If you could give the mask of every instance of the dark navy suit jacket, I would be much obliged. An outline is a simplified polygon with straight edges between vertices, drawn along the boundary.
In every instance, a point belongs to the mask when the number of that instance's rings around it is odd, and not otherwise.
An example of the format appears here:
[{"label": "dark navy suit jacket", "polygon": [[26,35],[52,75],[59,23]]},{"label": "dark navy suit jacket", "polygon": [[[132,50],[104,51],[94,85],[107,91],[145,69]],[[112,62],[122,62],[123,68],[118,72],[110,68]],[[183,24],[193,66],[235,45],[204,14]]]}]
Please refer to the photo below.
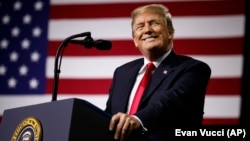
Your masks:
[{"label": "dark navy suit jacket", "polygon": [[[138,112],[135,115],[141,120],[143,124],[148,130],[146,133],[142,133],[146,140],[154,141],[153,140],[161,141],[167,140],[169,136],[174,135],[174,129],[181,128],[187,128],[187,129],[199,127],[202,125],[204,102],[206,90],[211,74],[211,68],[205,63],[187,56],[177,55],[173,50],[161,63],[156,69],[146,90],[140,103]],[[143,64],[143,58],[141,58],[127,63],[117,68],[114,73],[112,84],[110,88],[110,92],[105,111],[112,115],[118,112],[126,112],[130,93],[132,89],[139,70]]]}]

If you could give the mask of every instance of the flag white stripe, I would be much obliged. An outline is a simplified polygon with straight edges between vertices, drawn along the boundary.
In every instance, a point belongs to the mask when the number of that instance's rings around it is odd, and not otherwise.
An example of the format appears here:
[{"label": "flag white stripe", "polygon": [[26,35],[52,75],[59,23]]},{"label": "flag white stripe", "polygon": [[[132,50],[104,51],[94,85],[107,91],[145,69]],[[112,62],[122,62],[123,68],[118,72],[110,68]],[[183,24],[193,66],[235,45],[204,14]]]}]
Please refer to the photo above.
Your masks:
[{"label": "flag white stripe", "polygon": [[[49,40],[62,40],[70,36],[75,34],[90,31],[93,37],[99,39],[99,38],[116,40],[119,39],[131,39],[131,28],[130,24],[131,20],[130,18],[102,18],[100,19],[54,19],[50,20],[49,25]],[[222,16],[193,16],[177,17],[173,18],[173,21],[175,29],[175,39],[182,38],[209,38],[224,37],[222,38],[229,37],[243,37],[244,33],[244,23],[245,19],[244,15],[224,15]]]},{"label": "flag white stripe", "polygon": [[228,118],[239,117],[240,113],[240,109],[241,105],[240,106],[241,100],[240,95],[234,96],[236,95],[232,96],[228,95],[229,96],[221,96],[217,95],[219,96],[206,96],[205,101],[204,112],[205,110],[204,116],[207,118]]},{"label": "flag white stripe", "polygon": [[[62,61],[60,77],[61,78],[112,78],[115,68],[127,62],[140,57],[141,56],[101,56],[75,57],[71,57],[65,56]],[[196,55],[198,56],[191,56],[197,59],[201,60],[205,62],[211,67],[212,71],[212,78],[220,77],[221,78],[226,77],[230,78],[235,77],[241,77],[242,73],[243,62],[243,58],[242,55],[225,55],[221,56],[219,55],[200,56]],[[46,73],[46,77],[49,78],[53,78],[54,76],[54,57],[49,57],[47,60]]]},{"label": "flag white stripe", "polygon": [[[207,118],[237,118],[239,117],[240,105],[240,96],[238,95],[236,96],[206,96],[205,102],[204,113],[205,111],[204,117]],[[1,95],[0,98],[0,115],[3,115],[4,110],[10,109],[18,107],[29,106],[29,105],[38,104],[49,102],[51,101],[51,95],[46,94],[48,95],[23,95],[19,96]],[[58,100],[66,99],[71,98],[78,98],[87,100],[101,109],[104,110],[106,102],[108,96],[107,94],[93,95],[80,95],[82,94],[76,95],[62,95],[58,94]]]}]

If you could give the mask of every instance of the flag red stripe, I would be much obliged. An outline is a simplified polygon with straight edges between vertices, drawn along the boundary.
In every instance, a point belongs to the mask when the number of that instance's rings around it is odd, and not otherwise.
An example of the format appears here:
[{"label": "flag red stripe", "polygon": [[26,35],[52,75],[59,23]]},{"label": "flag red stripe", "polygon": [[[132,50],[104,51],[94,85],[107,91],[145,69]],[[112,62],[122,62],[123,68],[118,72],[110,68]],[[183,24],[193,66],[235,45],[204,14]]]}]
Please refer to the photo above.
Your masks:
[{"label": "flag red stripe", "polygon": [[[175,39],[174,42],[174,48],[178,53],[194,55],[217,55],[221,54],[225,55],[238,54],[242,54],[243,50],[243,37],[238,37],[240,38],[234,37],[236,38],[225,38],[203,39]],[[82,45],[69,44],[70,47],[66,48],[64,54],[66,56],[96,56],[123,55],[140,55],[140,53],[136,47],[135,48],[134,44],[132,40],[115,40],[113,41],[112,42],[112,49],[108,51],[100,51],[96,49],[83,49]],[[49,44],[48,52],[49,56],[54,56],[59,45],[60,45],[60,41],[50,41]]]},{"label": "flag red stripe", "polygon": [[[58,93],[67,94],[106,94],[110,92],[108,91],[111,84],[111,79],[60,79],[59,83],[58,92]],[[47,87],[46,92],[48,93],[52,93],[53,79],[47,79]]]},{"label": "flag red stripe", "polygon": [[204,118],[203,121],[203,125],[238,125],[239,123],[239,119],[237,118]]},{"label": "flag red stripe", "polygon": [[[108,94],[109,92],[109,88],[111,84],[112,79],[66,79],[62,78],[59,82],[59,87],[58,92],[64,94],[77,94],[81,93],[90,94]],[[238,95],[240,94],[241,82],[241,78],[212,78],[209,83],[207,90],[207,95]],[[46,92],[48,93],[52,93],[53,79],[49,78],[51,79],[47,79],[47,87]]]},{"label": "flag red stripe", "polygon": [[211,95],[224,94],[229,95],[240,94],[241,90],[241,78],[214,78],[210,79],[207,89],[207,94]]},{"label": "flag red stripe", "polygon": [[[62,18],[63,19],[89,18],[120,17],[130,17],[130,14],[133,9],[144,4],[149,4],[148,2],[142,3],[119,3],[113,4],[115,3],[103,4],[78,4],[56,5],[51,5],[50,19],[58,19]],[[244,13],[244,1],[242,0],[228,0],[222,0],[218,1],[190,1],[184,2],[186,1],[178,2],[159,2],[169,7],[171,10],[172,15],[177,16],[190,16],[223,15],[236,14],[240,14]],[[70,11],[66,9],[70,9]]]}]

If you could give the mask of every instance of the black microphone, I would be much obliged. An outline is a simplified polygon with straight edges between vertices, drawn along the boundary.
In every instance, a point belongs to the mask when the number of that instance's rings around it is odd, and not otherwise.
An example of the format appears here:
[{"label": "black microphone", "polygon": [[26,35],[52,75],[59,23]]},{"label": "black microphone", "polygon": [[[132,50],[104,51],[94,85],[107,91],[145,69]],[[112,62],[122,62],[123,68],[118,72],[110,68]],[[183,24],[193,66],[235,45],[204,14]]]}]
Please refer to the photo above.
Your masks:
[{"label": "black microphone", "polygon": [[[83,33],[72,35],[63,40],[58,48],[55,56],[54,73],[54,77],[52,101],[56,101],[57,100],[57,96],[59,77],[60,70],[63,54],[63,52],[65,48],[68,44],[69,43],[78,44],[82,45],[87,48],[90,48],[94,46],[99,50],[110,50],[112,45],[110,41],[100,39],[95,41],[93,39],[90,32],[85,32]],[[85,37],[85,39],[83,40],[72,40],[80,37]]]},{"label": "black microphone", "polygon": [[112,45],[111,41],[101,39],[97,40],[93,40],[93,38],[89,36],[87,37],[83,40],[70,40],[68,41],[69,43],[78,44],[85,46],[86,48],[90,48],[94,46],[99,50],[107,50],[111,49]]}]

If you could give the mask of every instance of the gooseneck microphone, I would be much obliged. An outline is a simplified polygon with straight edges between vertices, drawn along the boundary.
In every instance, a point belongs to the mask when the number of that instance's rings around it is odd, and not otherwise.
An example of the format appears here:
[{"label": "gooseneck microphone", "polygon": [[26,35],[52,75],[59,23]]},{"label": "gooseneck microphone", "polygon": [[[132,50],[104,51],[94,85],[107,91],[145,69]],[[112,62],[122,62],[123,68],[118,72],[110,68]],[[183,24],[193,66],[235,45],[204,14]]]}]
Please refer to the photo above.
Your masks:
[{"label": "gooseneck microphone", "polygon": [[[58,48],[56,53],[54,67],[54,79],[53,88],[52,101],[56,101],[57,99],[58,86],[60,69],[62,60],[63,52],[65,48],[69,43],[82,45],[86,48],[90,48],[95,47],[99,50],[107,50],[111,49],[112,45],[111,41],[101,39],[97,40],[95,40],[91,37],[91,33],[89,32],[86,32],[82,33],[70,36],[64,40],[62,42]],[[78,38],[80,37],[86,37],[82,40],[77,40],[74,38]]]},{"label": "gooseneck microphone", "polygon": [[87,37],[83,40],[69,40],[70,43],[75,44],[79,44],[85,46],[86,48],[90,48],[95,47],[99,50],[107,50],[111,49],[112,44],[111,43],[110,41],[101,39],[97,40],[93,40],[93,38],[89,36],[90,37]]}]

